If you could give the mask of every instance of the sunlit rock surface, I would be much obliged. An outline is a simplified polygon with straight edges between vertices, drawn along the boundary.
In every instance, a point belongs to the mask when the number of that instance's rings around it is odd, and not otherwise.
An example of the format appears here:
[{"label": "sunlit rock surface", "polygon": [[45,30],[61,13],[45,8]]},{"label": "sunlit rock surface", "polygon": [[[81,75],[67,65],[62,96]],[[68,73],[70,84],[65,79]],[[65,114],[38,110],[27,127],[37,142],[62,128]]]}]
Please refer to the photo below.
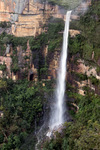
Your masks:
[{"label": "sunlit rock surface", "polygon": [[12,22],[12,28],[11,26],[12,34],[19,37],[26,36],[35,36],[39,34],[44,31],[43,27],[44,25],[47,21],[50,16],[53,16],[57,18],[64,18],[64,14],[60,13],[59,11],[59,7],[57,6],[51,5],[47,3],[43,4],[45,3],[34,2],[33,0],[27,1],[29,0],[18,0],[20,1],[14,0],[2,0],[4,1],[0,1],[0,21],[8,21]]},{"label": "sunlit rock surface", "polygon": [[[52,16],[56,18],[61,18],[65,20],[65,16],[66,10],[65,10],[60,7],[56,5],[49,4],[48,2],[43,3],[43,1],[41,4],[41,0],[40,1],[26,0],[1,0],[0,3],[0,21],[8,21],[12,22],[11,33],[16,36],[20,37],[25,36],[35,36],[39,34],[44,31],[45,31],[45,28],[43,28],[44,24],[47,22],[49,17]],[[87,8],[90,4],[91,0],[88,0],[80,5],[81,1],[81,0],[77,1],[76,0],[74,7],[77,6],[79,4],[78,8],[73,11],[71,18],[72,19],[79,19],[78,13],[86,11]],[[68,0],[68,5],[72,5],[73,4],[70,0],[70,4]],[[77,2],[77,5],[76,4]]]}]

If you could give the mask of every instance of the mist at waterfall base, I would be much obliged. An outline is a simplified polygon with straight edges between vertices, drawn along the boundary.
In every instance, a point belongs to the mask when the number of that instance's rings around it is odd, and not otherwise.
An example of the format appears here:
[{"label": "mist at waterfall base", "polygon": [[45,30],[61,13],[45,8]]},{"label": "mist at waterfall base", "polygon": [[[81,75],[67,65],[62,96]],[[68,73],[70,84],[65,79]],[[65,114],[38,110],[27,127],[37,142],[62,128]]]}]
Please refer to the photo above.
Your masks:
[{"label": "mist at waterfall base", "polygon": [[57,82],[56,89],[54,95],[55,99],[54,97],[54,102],[52,106],[51,107],[51,111],[49,125],[49,129],[50,129],[48,133],[47,132],[47,136],[51,136],[53,130],[57,130],[66,120],[65,121],[64,115],[66,111],[67,108],[66,107],[64,103],[65,103],[65,83],[66,75],[67,65],[67,61],[68,45],[68,41],[69,27],[70,19],[71,11],[68,11],[66,14],[66,19],[64,32],[63,37],[63,44],[60,60],[59,67],[57,75]]}]

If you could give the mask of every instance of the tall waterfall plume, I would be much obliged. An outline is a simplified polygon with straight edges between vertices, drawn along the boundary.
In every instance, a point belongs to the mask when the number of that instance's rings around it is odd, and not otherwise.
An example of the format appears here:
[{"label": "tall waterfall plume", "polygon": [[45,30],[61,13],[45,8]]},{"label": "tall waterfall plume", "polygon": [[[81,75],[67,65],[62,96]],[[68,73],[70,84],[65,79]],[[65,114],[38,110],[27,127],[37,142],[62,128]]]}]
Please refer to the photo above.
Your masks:
[{"label": "tall waterfall plume", "polygon": [[55,102],[52,107],[51,110],[50,122],[49,125],[50,131],[49,133],[48,131],[47,136],[49,136],[50,132],[54,131],[53,130],[58,128],[59,126],[63,124],[65,120],[64,117],[64,113],[66,108],[64,107],[64,103],[65,87],[65,80],[66,76],[67,62],[68,45],[68,38],[69,30],[69,26],[71,11],[68,11],[66,14],[66,19],[64,32],[63,37],[63,45],[61,55],[59,67],[57,77],[57,84],[55,92]]}]

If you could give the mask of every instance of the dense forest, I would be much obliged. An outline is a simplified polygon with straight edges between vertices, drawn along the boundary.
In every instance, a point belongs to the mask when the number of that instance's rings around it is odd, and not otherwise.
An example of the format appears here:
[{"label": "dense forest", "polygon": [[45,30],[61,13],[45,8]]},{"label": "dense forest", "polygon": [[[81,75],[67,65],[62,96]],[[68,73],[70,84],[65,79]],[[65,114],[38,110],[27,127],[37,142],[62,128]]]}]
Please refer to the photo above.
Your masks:
[{"label": "dense forest", "polygon": [[[44,122],[44,115],[49,113],[49,106],[50,102],[49,98],[52,97],[55,86],[55,80],[41,80],[43,79],[47,79],[48,70],[48,66],[53,55],[55,51],[60,52],[62,45],[63,36],[61,32],[64,28],[64,21],[61,19],[54,19],[50,18],[48,22],[45,26],[49,30],[45,33],[40,34],[36,37],[15,37],[4,32],[0,36],[0,56],[4,55],[6,50],[4,45],[11,44],[14,50],[12,54],[13,64],[11,67],[11,71],[15,73],[20,70],[16,53],[16,46],[21,45],[25,51],[26,49],[28,39],[33,54],[36,53],[35,57],[31,58],[34,63],[37,59],[38,54],[38,81],[27,81],[26,76],[23,76],[23,80],[13,81],[12,79],[2,78],[0,80],[0,113],[4,115],[0,117],[0,150],[33,150],[37,141],[36,134],[40,127]],[[100,150],[100,94],[95,93],[90,87],[86,86],[84,87],[85,95],[83,96],[77,93],[77,87],[73,87],[70,81],[66,81],[66,93],[68,100],[66,98],[66,103],[69,109],[69,114],[71,117],[71,122],[65,122],[64,127],[61,133],[56,132],[54,137],[51,139],[43,141],[40,146],[44,150]],[[71,21],[70,28],[73,29],[80,30],[82,33],[74,37],[69,36],[69,50],[68,59],[69,63],[73,56],[75,57],[74,62],[76,65],[79,58],[83,59],[87,65],[91,65],[96,67],[98,75],[100,75],[100,65],[97,63],[100,58],[100,0],[92,0],[92,3],[88,10],[85,14],[81,16],[79,20]],[[85,80],[90,79],[93,85],[100,89],[100,80],[93,76],[87,77],[89,76],[70,71],[74,78],[80,82]],[[48,54],[46,58],[43,57],[42,53],[44,45],[48,45]],[[5,63],[4,65],[0,65],[0,69],[5,73],[6,67]],[[7,23],[0,24],[4,28],[8,28],[11,24]],[[72,100],[79,108],[78,112],[72,105]],[[90,58],[94,50],[94,59]],[[55,4],[55,0],[51,2]]]},{"label": "dense forest", "polygon": [[36,135],[35,135],[39,128],[42,123],[43,125],[43,116],[48,106],[47,101],[47,97],[51,92],[52,94],[52,83],[51,81],[47,82],[45,82],[46,86],[44,87],[43,88],[42,82],[35,83],[35,82],[24,80],[19,80],[16,82],[15,82],[10,79],[1,79],[0,82],[0,98],[1,96],[0,103],[0,111],[3,112],[3,117],[0,118],[0,146],[1,150],[7,150],[16,149],[28,149],[25,147],[23,148],[22,144],[24,143],[27,138],[31,135],[32,140],[31,142],[32,150],[34,147],[34,145],[36,141]]}]

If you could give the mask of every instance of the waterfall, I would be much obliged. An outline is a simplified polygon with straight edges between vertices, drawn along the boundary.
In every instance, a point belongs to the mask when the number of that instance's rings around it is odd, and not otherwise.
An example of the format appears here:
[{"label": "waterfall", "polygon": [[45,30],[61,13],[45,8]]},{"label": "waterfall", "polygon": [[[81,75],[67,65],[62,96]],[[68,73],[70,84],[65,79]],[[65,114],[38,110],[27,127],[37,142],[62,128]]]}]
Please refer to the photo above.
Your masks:
[{"label": "waterfall", "polygon": [[59,128],[59,126],[61,126],[64,122],[65,121],[64,117],[64,113],[66,108],[64,106],[64,102],[65,86],[66,71],[67,69],[67,61],[68,45],[68,40],[69,26],[71,11],[68,11],[66,14],[66,19],[64,32],[63,37],[63,45],[61,55],[59,67],[57,77],[57,84],[55,92],[55,102],[52,107],[51,109],[51,113],[49,125],[50,130],[47,134],[47,136],[50,136],[52,131],[55,129]]}]

